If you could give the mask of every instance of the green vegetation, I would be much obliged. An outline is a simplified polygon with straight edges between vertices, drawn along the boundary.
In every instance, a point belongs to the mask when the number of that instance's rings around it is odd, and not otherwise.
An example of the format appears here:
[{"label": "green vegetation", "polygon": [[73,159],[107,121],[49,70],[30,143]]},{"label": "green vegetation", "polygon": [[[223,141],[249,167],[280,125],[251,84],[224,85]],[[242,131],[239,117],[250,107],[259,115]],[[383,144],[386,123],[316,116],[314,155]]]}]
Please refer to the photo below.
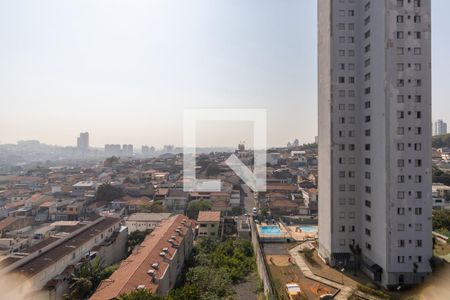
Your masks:
[{"label": "green vegetation", "polygon": [[119,198],[123,196],[122,190],[118,187],[113,186],[110,184],[103,184],[97,189],[96,196],[96,201],[103,201],[110,202]]},{"label": "green vegetation", "polygon": [[433,167],[432,172],[432,182],[435,183],[441,183],[446,185],[450,185],[450,174],[443,171],[437,167]]},{"label": "green vegetation", "polygon": [[70,276],[69,282],[70,294],[63,295],[65,299],[82,299],[89,298],[95,291],[101,281],[107,278],[116,270],[116,266],[113,266],[105,268],[103,261],[98,258],[83,262],[79,266],[75,267],[74,271]]},{"label": "green vegetation", "polygon": [[255,270],[255,261],[252,247],[250,241],[230,238],[223,242],[213,239],[204,238],[198,241],[194,248],[190,259],[188,263],[189,267],[182,281],[183,285],[181,287],[171,290],[167,297],[163,297],[152,295],[149,291],[144,289],[136,290],[129,294],[123,295],[118,300],[201,300],[232,299],[234,292],[232,285],[243,281],[249,274]]},{"label": "green vegetation", "polygon": [[119,297],[118,300],[162,300],[165,298],[160,296],[154,295],[149,291],[146,289],[137,289],[128,294],[124,294]]},{"label": "green vegetation", "polygon": [[450,134],[446,134],[444,135],[434,136],[432,139],[432,146],[433,148],[437,148],[450,147]]},{"label": "green vegetation", "polygon": [[131,254],[133,250],[136,246],[141,244],[145,239],[147,235],[151,232],[151,230],[148,230],[144,231],[135,231],[129,234],[128,237],[127,244],[128,254]]},{"label": "green vegetation", "polygon": [[368,286],[360,285],[358,285],[358,290],[364,293],[372,295],[377,297],[380,299],[384,299],[388,300],[391,299],[390,296],[380,290],[377,290],[372,288]]},{"label": "green vegetation", "polygon": [[215,163],[210,163],[206,169],[206,176],[211,177],[215,177],[220,174],[221,170],[219,166]]},{"label": "green vegetation", "polygon": [[230,238],[223,242],[213,239],[206,238],[199,240],[193,251],[193,257],[191,261],[191,266],[187,272],[184,286],[178,289],[173,290],[169,295],[168,300],[196,299],[200,300],[213,299],[226,299],[232,296],[234,292],[231,286],[242,281],[255,269],[255,261],[252,247],[250,241]]},{"label": "green vegetation", "polygon": [[163,213],[166,211],[164,206],[163,202],[158,200],[150,203],[144,207],[143,212],[154,213]]},{"label": "green vegetation", "polygon": [[210,211],[212,206],[210,202],[206,200],[200,199],[198,200],[194,200],[188,203],[186,214],[190,219],[192,219],[196,220],[198,216],[199,211]]},{"label": "green vegetation", "polygon": [[269,209],[267,207],[263,207],[260,209],[260,213],[263,217],[267,217],[269,214]]},{"label": "green vegetation", "polygon": [[447,235],[450,230],[450,210],[446,210],[445,209],[441,210],[435,210],[433,211],[432,220],[433,230],[445,235]]}]

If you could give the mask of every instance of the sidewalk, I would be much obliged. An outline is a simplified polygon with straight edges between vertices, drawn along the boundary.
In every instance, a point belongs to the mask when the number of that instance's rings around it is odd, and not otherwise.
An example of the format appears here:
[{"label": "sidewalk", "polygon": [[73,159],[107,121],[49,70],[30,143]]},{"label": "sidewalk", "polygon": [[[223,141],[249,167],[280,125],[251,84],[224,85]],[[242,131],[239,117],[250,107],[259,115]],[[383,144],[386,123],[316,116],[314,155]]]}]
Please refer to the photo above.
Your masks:
[{"label": "sidewalk", "polygon": [[359,291],[356,291],[352,288],[327,279],[319,276],[316,276],[311,270],[306,262],[304,258],[298,251],[302,249],[302,245],[298,245],[300,246],[295,247],[289,251],[291,255],[295,262],[298,266],[305,277],[340,290],[340,292],[336,295],[335,300],[346,300],[354,293],[359,296],[365,299],[372,300],[378,300],[377,298],[366,294]]}]

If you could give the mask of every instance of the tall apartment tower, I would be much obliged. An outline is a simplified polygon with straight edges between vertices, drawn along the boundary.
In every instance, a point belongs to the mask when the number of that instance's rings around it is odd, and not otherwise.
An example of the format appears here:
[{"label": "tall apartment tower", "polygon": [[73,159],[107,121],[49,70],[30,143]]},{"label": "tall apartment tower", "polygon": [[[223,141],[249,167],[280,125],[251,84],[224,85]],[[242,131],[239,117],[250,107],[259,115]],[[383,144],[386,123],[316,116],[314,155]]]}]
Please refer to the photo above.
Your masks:
[{"label": "tall apartment tower", "polygon": [[447,123],[446,123],[442,120],[439,119],[434,122],[433,134],[434,136],[447,134]]},{"label": "tall apartment tower", "polygon": [[403,285],[422,281],[431,271],[429,260],[432,256],[431,192],[431,37],[430,0],[318,0],[319,36],[318,40],[319,58],[319,180],[320,197],[319,206],[319,255],[331,265],[356,265],[381,285],[392,288]]},{"label": "tall apartment tower", "polygon": [[89,133],[87,132],[83,132],[85,133],[80,133],[79,137],[77,139],[77,147],[80,151],[81,150],[85,151],[89,149]]}]

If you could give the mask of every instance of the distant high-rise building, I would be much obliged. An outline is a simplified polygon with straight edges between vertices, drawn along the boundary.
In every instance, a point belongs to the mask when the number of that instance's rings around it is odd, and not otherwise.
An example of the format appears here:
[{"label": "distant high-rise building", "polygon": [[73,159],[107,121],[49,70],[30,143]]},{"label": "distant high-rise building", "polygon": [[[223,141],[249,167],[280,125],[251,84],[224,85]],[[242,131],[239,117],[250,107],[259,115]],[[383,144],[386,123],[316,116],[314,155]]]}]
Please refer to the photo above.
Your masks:
[{"label": "distant high-rise building", "polygon": [[144,155],[149,154],[150,150],[149,146],[143,145],[141,148],[141,153]]},{"label": "distant high-rise building", "polygon": [[129,144],[124,144],[122,147],[122,153],[125,155],[133,155],[133,145]]},{"label": "distant high-rise building", "polygon": [[390,287],[420,282],[431,272],[429,261],[432,257],[431,192],[431,31],[430,0],[392,0],[382,1],[318,0],[319,98],[319,250],[320,256],[334,266],[344,266],[354,259],[356,252],[361,269],[382,285]]},{"label": "distant high-rise building", "polygon": [[239,143],[238,146],[238,150],[241,151],[245,151],[245,141],[244,143],[243,141]]},{"label": "distant high-rise building", "polygon": [[105,147],[105,154],[110,155],[120,155],[121,153],[121,145],[119,144],[106,144]]},{"label": "distant high-rise building", "polygon": [[147,155],[151,154],[155,152],[155,148],[152,146],[150,147],[146,145],[143,145],[141,149],[141,151],[143,155]]},{"label": "distant high-rise building", "polygon": [[85,133],[80,133],[79,137],[77,139],[77,147],[80,151],[81,150],[85,151],[89,149],[89,133],[87,132],[83,132]]},{"label": "distant high-rise building", "polygon": [[296,138],[292,144],[293,147],[299,147],[299,140]]},{"label": "distant high-rise building", "polygon": [[434,122],[433,133],[434,136],[447,134],[447,122],[446,124],[443,120],[439,119]]},{"label": "distant high-rise building", "polygon": [[170,153],[174,151],[174,145],[164,145],[163,148],[163,152],[168,153]]}]

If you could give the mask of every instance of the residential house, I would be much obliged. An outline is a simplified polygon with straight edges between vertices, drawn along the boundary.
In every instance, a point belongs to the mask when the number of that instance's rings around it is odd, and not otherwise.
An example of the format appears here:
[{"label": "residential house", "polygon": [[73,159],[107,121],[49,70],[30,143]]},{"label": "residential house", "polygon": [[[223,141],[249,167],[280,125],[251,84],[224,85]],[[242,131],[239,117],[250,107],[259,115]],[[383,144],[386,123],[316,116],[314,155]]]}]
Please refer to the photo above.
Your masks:
[{"label": "residential house", "polygon": [[182,191],[183,190],[170,189],[168,194],[166,198],[165,198],[163,202],[166,209],[168,211],[175,213],[184,213],[186,209],[187,203],[189,199],[189,193]]},{"label": "residential house", "polygon": [[197,221],[198,225],[198,236],[201,237],[218,237],[219,235],[219,229],[221,221],[221,215],[220,211],[200,211],[198,215]]}]

